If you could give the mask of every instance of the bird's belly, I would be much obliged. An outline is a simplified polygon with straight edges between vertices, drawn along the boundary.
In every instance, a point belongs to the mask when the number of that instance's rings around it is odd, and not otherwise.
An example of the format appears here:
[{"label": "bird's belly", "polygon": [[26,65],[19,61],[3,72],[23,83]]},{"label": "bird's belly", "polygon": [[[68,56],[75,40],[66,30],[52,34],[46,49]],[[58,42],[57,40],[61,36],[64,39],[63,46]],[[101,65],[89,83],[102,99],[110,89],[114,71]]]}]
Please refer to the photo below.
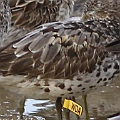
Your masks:
[{"label": "bird's belly", "polygon": [[0,76],[0,85],[5,88],[11,91],[16,92],[20,94],[23,94],[29,97],[34,98],[47,99],[51,97],[67,97],[83,95],[89,93],[90,91],[100,87],[100,86],[104,86],[110,83],[112,79],[119,75],[120,68],[119,66],[119,62],[116,60],[113,62],[106,60],[108,61],[104,61],[102,65],[97,66],[95,70],[90,73],[86,72],[80,73],[79,72],[74,75],[73,79],[66,79],[60,78],[62,79],[46,78],[40,78],[40,74],[37,78],[28,79],[22,75],[18,75],[14,76],[14,75],[5,76]]},{"label": "bird's belly", "polygon": [[[73,80],[67,79],[41,79],[27,80],[22,76],[14,76],[0,77],[0,85],[5,88],[11,91],[21,94],[26,95],[27,97],[43,99],[48,99],[52,97],[67,97],[83,95],[89,93],[90,91],[95,89],[101,86],[103,86],[109,84],[113,78],[113,74],[113,70],[110,70],[105,73],[106,72],[101,72],[100,76],[98,77],[96,76],[97,72],[98,71],[95,71],[92,73],[91,74],[87,73],[79,74],[75,76],[74,76]],[[117,71],[115,70],[114,70],[115,73]]]},{"label": "bird's belly", "polygon": [[119,75],[120,68],[119,65],[119,61],[115,60],[111,62],[112,59],[105,59],[101,65],[96,66],[96,69],[90,73],[86,72],[80,73],[79,72],[75,75],[74,76],[72,80],[68,79],[56,79],[40,80],[39,83],[40,86],[43,91],[49,94],[49,95],[59,97],[57,96],[66,97],[75,96],[84,95],[88,93],[92,90],[99,88],[99,87],[108,85],[111,81],[112,79],[116,79],[114,78]]}]

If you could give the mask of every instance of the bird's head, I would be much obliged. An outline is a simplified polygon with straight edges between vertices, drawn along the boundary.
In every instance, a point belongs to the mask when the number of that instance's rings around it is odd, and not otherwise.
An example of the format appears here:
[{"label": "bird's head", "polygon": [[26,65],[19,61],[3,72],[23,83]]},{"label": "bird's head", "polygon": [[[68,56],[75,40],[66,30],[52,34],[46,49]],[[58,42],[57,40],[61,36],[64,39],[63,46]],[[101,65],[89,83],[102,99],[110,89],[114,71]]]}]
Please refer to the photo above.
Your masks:
[{"label": "bird's head", "polygon": [[120,0],[88,0],[85,4],[83,12],[82,17],[83,20],[94,19],[101,19],[110,18],[119,20],[120,23]]}]

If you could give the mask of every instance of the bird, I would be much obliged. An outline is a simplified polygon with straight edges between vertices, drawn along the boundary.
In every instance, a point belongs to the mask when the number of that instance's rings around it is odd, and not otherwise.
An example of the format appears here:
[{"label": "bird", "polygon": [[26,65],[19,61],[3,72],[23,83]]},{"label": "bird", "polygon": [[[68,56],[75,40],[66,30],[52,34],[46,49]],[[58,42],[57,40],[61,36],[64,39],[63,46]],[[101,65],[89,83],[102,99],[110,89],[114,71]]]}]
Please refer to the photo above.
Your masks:
[{"label": "bird", "polygon": [[[2,38],[0,44],[1,48],[2,47],[10,43],[10,42],[20,38],[21,36],[34,29],[35,27],[44,23],[56,21],[60,21],[65,20],[69,18],[73,10],[73,7],[75,0],[31,0],[24,1],[22,0],[0,0],[1,8],[0,6],[1,12],[1,14],[3,18],[1,18],[1,24],[0,26],[3,31],[0,33]],[[3,26],[5,30],[3,30],[2,26]],[[4,39],[3,37],[4,34]],[[8,37],[5,37],[6,36]]]},{"label": "bird", "polygon": [[[1,48],[0,49],[0,82],[3,87],[7,89],[12,90],[12,89],[18,93],[20,93],[34,97],[41,97],[41,99],[48,99],[49,97],[62,98],[76,97],[80,95],[83,97],[85,104],[86,120],[89,120],[89,117],[86,98],[88,93],[100,87],[105,86],[108,84],[120,74],[120,8],[120,0],[90,0],[85,3],[83,12],[80,18],[76,17],[63,21],[52,22],[39,25],[33,30],[29,32],[20,38],[16,40]],[[62,120],[60,113],[58,115],[58,119]]]},{"label": "bird", "polygon": [[[1,12],[4,18],[1,22],[1,30],[4,22],[5,23],[4,28],[6,29],[6,33],[3,33],[5,30],[0,34],[8,37],[6,37],[2,38],[1,44],[0,46],[4,46],[12,41],[16,41],[15,40],[20,38],[21,36],[25,34],[29,31],[33,30],[36,26],[45,23],[55,21],[60,21],[65,20],[69,18],[73,10],[73,7],[75,0],[37,0],[29,0],[25,1],[19,0],[0,0],[2,6],[1,7],[2,12]],[[9,31],[8,29],[9,27]]]}]

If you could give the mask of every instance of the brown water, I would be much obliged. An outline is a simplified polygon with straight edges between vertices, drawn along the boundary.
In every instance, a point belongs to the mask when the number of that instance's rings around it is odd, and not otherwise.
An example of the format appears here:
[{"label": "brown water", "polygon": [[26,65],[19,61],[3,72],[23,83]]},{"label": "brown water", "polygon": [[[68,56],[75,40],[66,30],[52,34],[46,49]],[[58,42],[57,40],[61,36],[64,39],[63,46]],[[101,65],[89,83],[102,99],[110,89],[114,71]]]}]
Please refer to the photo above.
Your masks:
[{"label": "brown water", "polygon": [[[0,120],[22,120],[20,119],[27,120],[57,120],[56,109],[55,111],[54,102],[56,101],[43,100],[27,99],[26,100],[24,96],[13,93],[10,92],[1,88],[0,89]],[[89,110],[89,115],[90,113],[91,120],[106,120],[108,116],[116,113],[120,112],[120,78],[116,79],[118,80],[113,81],[113,82],[110,86],[102,87],[101,89],[94,91],[89,94],[87,98]],[[77,101],[79,104],[83,105],[83,102],[81,98],[78,98]],[[71,120],[76,120],[76,117],[72,112],[71,116]],[[84,111],[83,114],[80,119],[84,119]],[[25,104],[24,102],[25,99]]]}]

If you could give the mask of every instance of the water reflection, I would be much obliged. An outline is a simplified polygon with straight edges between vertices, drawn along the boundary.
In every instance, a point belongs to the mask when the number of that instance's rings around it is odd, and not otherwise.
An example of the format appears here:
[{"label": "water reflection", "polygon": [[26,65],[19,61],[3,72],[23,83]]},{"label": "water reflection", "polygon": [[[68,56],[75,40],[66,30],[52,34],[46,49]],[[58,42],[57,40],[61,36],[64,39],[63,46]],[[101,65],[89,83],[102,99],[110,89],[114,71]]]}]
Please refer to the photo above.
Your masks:
[{"label": "water reflection", "polygon": [[53,104],[49,101],[51,100],[40,100],[30,99],[26,99],[24,109],[24,111],[23,115],[28,116],[35,116],[33,117],[41,120],[47,119],[45,118],[47,117],[42,117],[40,116],[45,116],[46,115],[47,116],[48,114],[49,118],[52,117],[56,116],[55,115],[54,111],[55,107],[55,104]]},{"label": "water reflection", "polygon": [[47,106],[43,106],[42,104],[48,104],[50,100],[39,100],[31,99],[27,99],[25,103],[25,105],[24,110],[25,110],[24,114],[32,113],[36,113],[38,110],[47,109]]}]

